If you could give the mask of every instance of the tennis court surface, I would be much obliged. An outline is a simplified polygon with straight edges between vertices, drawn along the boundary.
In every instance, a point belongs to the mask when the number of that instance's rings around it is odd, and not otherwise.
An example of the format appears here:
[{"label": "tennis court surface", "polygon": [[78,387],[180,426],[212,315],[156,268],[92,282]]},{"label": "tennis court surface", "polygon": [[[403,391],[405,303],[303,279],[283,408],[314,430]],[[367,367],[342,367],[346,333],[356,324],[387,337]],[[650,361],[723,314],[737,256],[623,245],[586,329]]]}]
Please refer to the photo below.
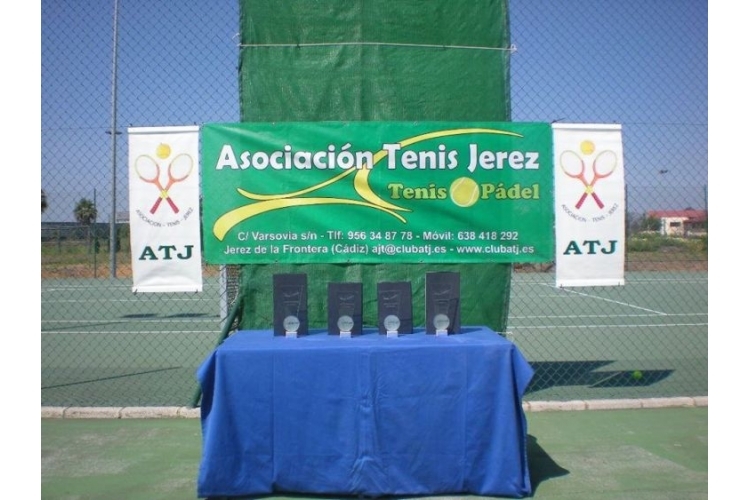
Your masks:
[{"label": "tennis court surface", "polygon": [[[708,273],[651,273],[628,273],[625,287],[555,288],[553,273],[516,273],[513,280],[506,337],[516,344],[535,369],[535,376],[523,399],[530,401],[706,396],[708,392]],[[204,294],[132,294],[127,282],[111,283],[105,280],[47,280],[42,282],[42,406],[181,406],[191,404],[197,387],[195,371],[216,345],[222,325],[220,315],[217,279],[207,280]],[[73,313],[75,307],[86,311],[87,316]]]},{"label": "tennis court surface", "polygon": [[[534,499],[560,499],[564,500],[613,499],[691,500],[708,498],[708,406],[637,409],[527,412],[528,430],[528,454]],[[179,500],[197,498],[196,482],[201,450],[200,420],[196,418],[122,418],[116,419],[44,418],[41,422],[41,499],[78,499]],[[347,497],[319,497],[308,495],[280,494],[270,499],[327,499]],[[480,498],[472,496],[446,495],[439,498]]]}]

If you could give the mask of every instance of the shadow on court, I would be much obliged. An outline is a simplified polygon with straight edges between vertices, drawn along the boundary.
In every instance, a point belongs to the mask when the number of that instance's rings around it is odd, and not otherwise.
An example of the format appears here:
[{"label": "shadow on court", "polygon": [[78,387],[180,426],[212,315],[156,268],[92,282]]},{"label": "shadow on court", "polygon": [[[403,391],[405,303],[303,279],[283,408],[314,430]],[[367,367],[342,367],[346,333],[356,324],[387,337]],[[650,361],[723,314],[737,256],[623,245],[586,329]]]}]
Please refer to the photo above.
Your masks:
[{"label": "shadow on court", "polygon": [[536,437],[528,433],[527,438],[527,451],[532,491],[532,496],[534,495],[540,483],[547,480],[563,476],[569,474],[568,470],[558,465],[552,457],[540,446]]},{"label": "shadow on court", "polygon": [[611,360],[599,360],[595,361],[534,362],[529,362],[534,370],[534,375],[526,392],[527,396],[537,391],[562,386],[611,387],[626,387],[631,388],[648,386],[664,380],[672,374],[674,370],[649,370],[636,368],[624,370],[599,370],[603,367],[615,362]]}]

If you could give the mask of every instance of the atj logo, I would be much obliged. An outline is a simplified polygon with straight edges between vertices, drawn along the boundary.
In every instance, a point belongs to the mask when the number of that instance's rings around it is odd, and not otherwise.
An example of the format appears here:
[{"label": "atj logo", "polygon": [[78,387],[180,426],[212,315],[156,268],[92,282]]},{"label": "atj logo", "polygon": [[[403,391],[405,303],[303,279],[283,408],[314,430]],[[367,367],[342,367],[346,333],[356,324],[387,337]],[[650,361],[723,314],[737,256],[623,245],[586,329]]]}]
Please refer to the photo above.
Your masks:
[{"label": "atj logo", "polygon": [[[175,214],[179,213],[180,209],[170,195],[170,190],[174,184],[184,181],[189,177],[193,169],[193,160],[191,156],[185,153],[177,154],[167,163],[172,153],[172,149],[169,144],[161,143],[156,147],[154,156],[144,154],[137,157],[135,161],[135,169],[138,176],[143,182],[153,184],[157,192],[155,200],[150,210],[150,214],[155,214],[164,200]],[[163,178],[162,169],[166,164],[166,179]]]},{"label": "atj logo", "polygon": [[589,204],[593,203],[600,209],[604,209],[605,205],[594,189],[599,181],[608,177],[616,170],[618,163],[617,153],[608,149],[597,153],[595,142],[586,139],[580,143],[579,149],[580,153],[572,150],[562,151],[560,158],[560,164],[563,171],[568,177],[579,180],[583,187],[583,191],[575,205],[575,209],[581,209],[585,202],[590,199]]}]

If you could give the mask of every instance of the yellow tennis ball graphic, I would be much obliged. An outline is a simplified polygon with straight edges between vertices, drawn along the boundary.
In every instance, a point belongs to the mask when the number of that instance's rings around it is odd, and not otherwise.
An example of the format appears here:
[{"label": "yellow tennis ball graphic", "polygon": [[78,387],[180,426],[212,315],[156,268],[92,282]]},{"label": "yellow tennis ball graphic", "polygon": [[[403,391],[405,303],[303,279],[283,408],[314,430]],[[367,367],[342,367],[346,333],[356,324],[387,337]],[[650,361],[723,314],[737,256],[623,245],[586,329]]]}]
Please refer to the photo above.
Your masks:
[{"label": "yellow tennis ball graphic", "polygon": [[453,181],[450,187],[450,196],[455,205],[462,207],[469,207],[476,203],[479,198],[479,186],[473,179],[466,177],[460,177]]},{"label": "yellow tennis ball graphic", "polygon": [[580,148],[581,151],[583,155],[588,155],[592,154],[595,150],[595,146],[593,142],[588,140],[586,140],[581,143]]},{"label": "yellow tennis ball graphic", "polygon": [[171,153],[171,149],[169,145],[164,143],[161,143],[157,146],[156,151],[156,156],[160,158],[161,159],[165,159],[169,157]]}]

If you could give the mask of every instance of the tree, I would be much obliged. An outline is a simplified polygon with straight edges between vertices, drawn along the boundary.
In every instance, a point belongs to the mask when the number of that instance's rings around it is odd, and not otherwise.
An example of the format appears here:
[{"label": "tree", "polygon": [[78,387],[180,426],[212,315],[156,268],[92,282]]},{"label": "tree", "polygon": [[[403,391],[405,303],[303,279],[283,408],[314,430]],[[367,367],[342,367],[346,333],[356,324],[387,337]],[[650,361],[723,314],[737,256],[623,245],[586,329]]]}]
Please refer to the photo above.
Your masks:
[{"label": "tree", "polygon": [[641,224],[641,230],[646,231],[659,231],[661,228],[661,219],[651,216],[646,216],[643,220]]},{"label": "tree", "polygon": [[41,188],[41,213],[44,213],[48,207],[48,203],[47,198],[45,191]]},{"label": "tree", "polygon": [[91,226],[95,221],[97,217],[97,210],[95,205],[90,199],[82,198],[76,205],[74,211],[74,216],[79,223],[88,227],[87,236],[87,248],[91,249]]},{"label": "tree", "polygon": [[90,226],[97,219],[97,210],[95,205],[90,199],[82,198],[76,205],[74,211],[74,215],[76,219],[80,224]]}]

